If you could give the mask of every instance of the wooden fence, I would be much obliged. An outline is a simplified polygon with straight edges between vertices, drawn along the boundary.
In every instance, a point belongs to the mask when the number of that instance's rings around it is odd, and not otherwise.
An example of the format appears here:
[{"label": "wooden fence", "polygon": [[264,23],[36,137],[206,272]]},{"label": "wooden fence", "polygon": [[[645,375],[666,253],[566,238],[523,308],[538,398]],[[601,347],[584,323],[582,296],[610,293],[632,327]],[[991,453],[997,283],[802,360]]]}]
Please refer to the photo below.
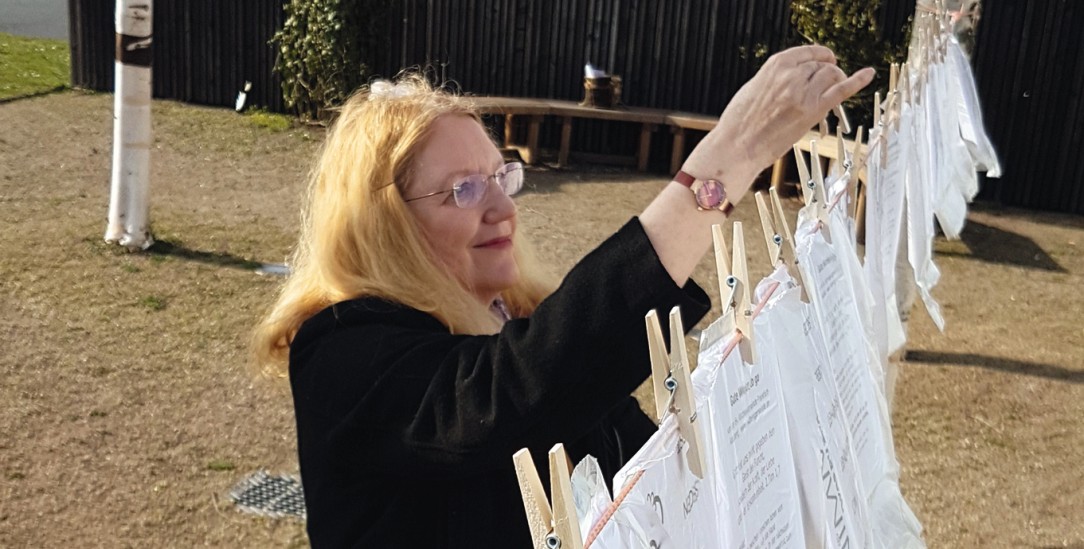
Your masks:
[{"label": "wooden fence", "polygon": [[[718,114],[741,84],[751,76],[767,54],[782,48],[790,35],[789,0],[398,0],[389,18],[390,44],[374,72],[391,77],[402,67],[427,64],[469,93],[581,99],[583,66],[587,61],[623,77],[623,99],[627,104]],[[985,2],[974,63],[989,130],[1006,172],[1001,180],[986,180],[982,196],[1009,205],[1084,213],[1084,163],[1077,160],[1084,145],[1084,38],[1084,6],[1077,0],[991,0]],[[154,94],[158,97],[229,107],[246,80],[254,83],[248,103],[283,111],[279,81],[272,71],[274,51],[267,43],[284,18],[281,1],[158,0],[155,6]],[[73,85],[108,91],[113,87],[113,4],[89,0],[70,0]],[[637,132],[618,123],[577,123],[573,139],[577,151],[610,153],[634,151]],[[897,41],[914,7],[914,0],[884,0],[879,21],[887,40]],[[667,135],[653,141],[652,162],[658,168],[666,167],[670,144]],[[543,130],[543,144],[553,146],[559,138],[557,127]]]},{"label": "wooden fence", "polygon": [[992,0],[985,2],[978,33],[974,64],[988,132],[999,153],[1004,172],[1000,180],[985,178],[982,196],[1007,205],[1084,214],[1084,31],[1084,4],[1077,0]]},{"label": "wooden fence", "polygon": [[[284,110],[279,80],[272,70],[276,54],[268,42],[285,20],[281,2],[262,0],[158,0],[153,5],[153,95],[157,97],[209,105],[232,106],[247,80],[254,84],[247,103],[267,107],[280,112]],[[114,30],[114,3],[97,0],[69,0],[69,18],[72,82],[74,86],[103,91],[113,90],[115,37]]]}]

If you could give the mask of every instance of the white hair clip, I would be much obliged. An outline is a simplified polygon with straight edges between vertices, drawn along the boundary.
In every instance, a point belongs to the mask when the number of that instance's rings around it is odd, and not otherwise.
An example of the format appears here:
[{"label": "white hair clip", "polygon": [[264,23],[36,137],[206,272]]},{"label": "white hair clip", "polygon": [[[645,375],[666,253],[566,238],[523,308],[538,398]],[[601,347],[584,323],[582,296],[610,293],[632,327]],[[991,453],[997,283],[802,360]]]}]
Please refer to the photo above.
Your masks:
[{"label": "white hair clip", "polygon": [[376,80],[370,86],[370,98],[395,99],[406,97],[411,95],[413,91],[409,86],[402,84],[395,84],[386,80]]}]

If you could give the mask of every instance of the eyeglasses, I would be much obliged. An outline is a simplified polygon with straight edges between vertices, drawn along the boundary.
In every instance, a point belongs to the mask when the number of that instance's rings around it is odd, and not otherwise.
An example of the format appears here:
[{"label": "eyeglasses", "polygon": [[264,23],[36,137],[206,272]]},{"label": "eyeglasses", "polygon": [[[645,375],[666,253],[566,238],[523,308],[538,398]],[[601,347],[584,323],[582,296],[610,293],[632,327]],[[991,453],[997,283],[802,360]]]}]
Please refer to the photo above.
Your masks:
[{"label": "eyeglasses", "polygon": [[507,196],[515,195],[522,187],[523,181],[523,165],[517,161],[503,165],[494,175],[475,174],[465,177],[454,184],[452,188],[406,199],[404,201],[409,202],[433,196],[453,193],[454,199],[457,206],[464,209],[476,207],[485,199],[487,190],[489,186],[488,181],[492,177]]}]

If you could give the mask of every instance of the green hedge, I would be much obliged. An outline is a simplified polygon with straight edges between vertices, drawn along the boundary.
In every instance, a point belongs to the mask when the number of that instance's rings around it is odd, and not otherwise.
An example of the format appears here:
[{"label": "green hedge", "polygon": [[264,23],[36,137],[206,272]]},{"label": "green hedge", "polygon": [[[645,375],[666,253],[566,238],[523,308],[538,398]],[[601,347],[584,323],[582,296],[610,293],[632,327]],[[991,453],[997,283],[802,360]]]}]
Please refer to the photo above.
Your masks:
[{"label": "green hedge", "polygon": [[395,0],[289,0],[285,6],[286,18],[283,28],[271,40],[278,50],[275,69],[281,75],[283,96],[286,105],[304,119],[327,119],[331,109],[342,103],[353,90],[368,82],[374,62],[384,52],[388,42],[390,26],[387,17]]},{"label": "green hedge", "polygon": [[795,31],[807,43],[818,43],[831,48],[836,54],[840,67],[849,74],[865,67],[873,67],[878,71],[874,82],[847,103],[852,123],[865,125],[868,129],[872,119],[873,92],[887,90],[891,63],[902,63],[906,60],[909,29],[901,43],[888,43],[877,23],[877,14],[882,4],[881,0],[793,0],[791,4],[792,21]]}]

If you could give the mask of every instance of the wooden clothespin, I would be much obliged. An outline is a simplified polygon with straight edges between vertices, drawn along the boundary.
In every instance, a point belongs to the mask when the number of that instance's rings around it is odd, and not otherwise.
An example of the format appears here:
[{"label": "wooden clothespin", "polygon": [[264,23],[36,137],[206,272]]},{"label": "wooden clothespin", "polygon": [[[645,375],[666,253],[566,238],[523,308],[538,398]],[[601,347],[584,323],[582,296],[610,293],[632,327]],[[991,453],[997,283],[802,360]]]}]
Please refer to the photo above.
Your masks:
[{"label": "wooden clothespin", "polygon": [[797,264],[797,256],[793,236],[783,210],[782,203],[777,191],[775,188],[770,188],[769,193],[772,209],[774,213],[774,225],[776,230],[782,239],[781,248],[781,255],[785,265],[790,269],[792,276],[797,278],[798,274],[795,268]]},{"label": "wooden clothespin", "polygon": [[[735,222],[733,240],[734,253],[733,258],[729,257],[720,225],[713,225],[712,228],[722,308],[723,334],[735,331],[742,333],[743,337],[739,347],[747,363],[753,363],[754,355],[752,341],[751,319],[753,306],[750,298],[747,259],[741,222]],[[777,210],[782,220],[782,208],[780,203]],[[784,230],[789,236],[789,227]],[[787,227],[784,219],[783,226]]]},{"label": "wooden clothespin", "polygon": [[[856,132],[854,143],[850,156],[850,160],[851,164],[848,168],[850,175],[850,180],[848,183],[848,198],[849,200],[847,214],[850,219],[856,220],[858,214],[859,186],[861,182],[861,172],[865,169],[868,156],[868,147],[863,147],[863,138],[864,128],[860,125]],[[887,141],[882,146],[887,146]]]},{"label": "wooden clothespin", "polygon": [[873,120],[874,127],[883,127],[882,121],[881,106],[881,95],[879,91],[874,92]]},{"label": "wooden clothespin", "polygon": [[837,171],[841,174],[845,174],[849,166],[849,162],[845,145],[844,134],[843,129],[839,126],[836,127],[836,161],[838,165]]},{"label": "wooden clothespin", "polygon": [[720,305],[722,313],[720,319],[723,323],[722,332],[727,335],[737,329],[735,318],[735,298],[737,287],[737,279],[731,275],[731,258],[727,248],[721,225],[713,224],[712,229],[718,283],[720,295]]},{"label": "wooden clothespin", "polygon": [[811,157],[810,166],[812,173],[812,185],[814,210],[816,214],[816,218],[823,222],[827,222],[827,194],[825,188],[825,183],[821,165],[821,161],[816,140],[811,140],[810,145],[810,149]]},{"label": "wooden clothespin", "polygon": [[570,469],[570,461],[562,443],[558,443],[549,451],[549,464],[553,507],[548,501],[535,465],[528,449],[522,449],[512,455],[533,542],[533,549],[583,549],[583,544],[571,486]]},{"label": "wooden clothespin", "polygon": [[789,226],[786,220],[781,201],[775,188],[770,188],[769,192],[771,203],[771,209],[767,205],[762,192],[755,192],[755,197],[771,265],[773,269],[782,261],[790,275],[798,286],[803,286],[796,268],[797,256]]},{"label": "wooden clothespin", "polygon": [[733,226],[733,256],[731,274],[735,281],[734,294],[734,309],[736,328],[742,335],[739,348],[746,363],[751,364],[755,363],[755,349],[753,339],[752,322],[753,304],[750,294],[750,284],[743,228],[741,222],[735,222]]},{"label": "wooden clothespin", "polygon": [[782,236],[781,253],[782,259],[787,268],[788,272],[796,284],[801,290],[801,300],[808,302],[807,295],[798,265],[798,258],[794,241],[794,235],[791,231],[778,191],[774,188],[770,188],[769,193],[772,209],[774,213],[774,220],[776,231]]},{"label": "wooden clothespin", "polygon": [[833,109],[838,119],[839,123],[837,127],[842,127],[844,133],[851,134],[852,128],[845,109],[841,103]]},{"label": "wooden clothespin", "polygon": [[812,203],[813,197],[812,193],[815,182],[811,177],[803,154],[801,149],[798,145],[794,145],[793,150],[796,164],[799,174],[800,180],[799,185],[801,190],[803,202],[807,206]]},{"label": "wooden clothespin", "polygon": [[900,69],[900,65],[896,63],[892,63],[890,67],[889,90],[889,94],[895,94],[897,89],[899,73]]},{"label": "wooden clothespin", "polygon": [[897,104],[901,115],[897,116],[894,127],[898,130],[904,104],[911,105],[912,97],[910,82],[910,66],[908,62],[901,64],[900,74],[900,78],[897,84],[897,91],[900,99]]},{"label": "wooden clothespin", "polygon": [[760,220],[764,239],[769,258],[769,263],[773,269],[776,267],[782,253],[782,237],[777,229],[774,219],[774,214],[768,209],[762,192],[758,191],[754,194]]},{"label": "wooden clothespin", "polygon": [[675,306],[670,312],[669,319],[670,341],[670,351],[668,356],[658,317],[657,311],[651,310],[645,317],[657,414],[660,422],[669,412],[677,416],[679,432],[682,438],[689,446],[687,457],[689,469],[698,478],[704,479],[705,466],[707,462],[698,428],[697,417],[684,331],[679,307]]}]

